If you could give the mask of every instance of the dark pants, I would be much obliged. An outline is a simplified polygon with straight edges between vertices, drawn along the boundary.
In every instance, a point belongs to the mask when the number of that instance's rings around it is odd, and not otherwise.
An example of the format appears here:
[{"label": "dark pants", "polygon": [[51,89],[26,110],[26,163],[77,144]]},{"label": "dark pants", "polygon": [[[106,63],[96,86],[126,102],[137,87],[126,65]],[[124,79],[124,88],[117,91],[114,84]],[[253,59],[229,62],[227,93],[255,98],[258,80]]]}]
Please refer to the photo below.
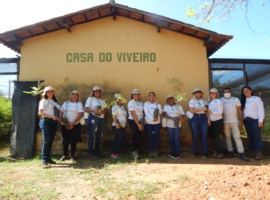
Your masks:
[{"label": "dark pants", "polygon": [[71,149],[71,156],[74,156],[76,151],[77,142],[81,142],[81,124],[79,123],[75,125],[74,125],[73,129],[69,130],[65,128],[66,127],[62,125],[62,133],[63,141],[62,139],[63,150],[63,154],[64,156],[68,156],[68,147],[70,143]]},{"label": "dark pants", "polygon": [[146,129],[148,137],[148,150],[151,151],[158,151],[159,149],[159,140],[160,128],[160,124],[146,124]]},{"label": "dark pants", "polygon": [[55,137],[57,130],[57,121],[49,118],[44,118],[43,116],[40,120],[39,125],[42,132],[43,139],[42,148],[42,162],[44,163],[48,163],[50,160],[51,162],[51,157],[50,153],[52,148],[53,141]]},{"label": "dark pants", "polygon": [[173,128],[167,127],[167,129],[169,137],[170,144],[171,150],[171,154],[174,155],[172,154],[179,155],[180,153],[180,141],[179,137],[181,129],[182,128]]},{"label": "dark pants", "polygon": [[194,152],[199,152],[199,145],[198,143],[199,135],[202,141],[203,151],[205,153],[209,152],[208,151],[208,142],[207,138],[208,128],[208,119],[206,115],[207,114],[194,114],[194,116],[189,121],[190,129],[191,127],[193,146]]},{"label": "dark pants", "polygon": [[[101,137],[104,130],[105,124],[105,120],[104,118],[100,118],[95,116],[91,114],[89,114],[89,116],[87,120],[88,125],[89,129],[88,147],[88,151],[89,153],[100,154],[100,149]],[[93,147],[94,143],[94,138],[95,140],[95,147]]]},{"label": "dark pants", "polygon": [[113,148],[112,153],[115,154],[119,154],[119,150],[124,136],[124,131],[125,129],[121,127],[122,128],[118,129],[114,126],[112,126],[112,131],[113,131],[115,135],[113,144]]},{"label": "dark pants", "polygon": [[135,120],[131,120],[129,119],[128,121],[130,126],[133,131],[133,135],[132,146],[132,152],[135,151],[139,150],[138,149],[139,141],[140,133],[141,135],[142,131],[140,131],[137,125],[134,121]]},{"label": "dark pants", "polygon": [[261,127],[258,126],[258,119],[253,119],[249,117],[247,117],[244,119],[244,123],[248,138],[249,144],[249,149],[253,151],[260,152],[264,151],[263,150],[263,145],[261,135]]},{"label": "dark pants", "polygon": [[212,141],[212,145],[213,151],[215,151],[219,153],[224,153],[224,141],[223,124],[223,119],[222,119],[215,121],[211,121],[211,125],[209,127],[209,134]]}]

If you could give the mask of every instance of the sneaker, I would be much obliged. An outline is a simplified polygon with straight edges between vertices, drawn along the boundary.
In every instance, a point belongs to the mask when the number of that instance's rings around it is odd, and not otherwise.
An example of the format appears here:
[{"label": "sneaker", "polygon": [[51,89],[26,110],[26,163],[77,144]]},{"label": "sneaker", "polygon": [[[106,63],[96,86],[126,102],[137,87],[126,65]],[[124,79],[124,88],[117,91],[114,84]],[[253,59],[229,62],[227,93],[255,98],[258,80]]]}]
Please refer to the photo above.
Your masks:
[{"label": "sneaker", "polygon": [[234,153],[231,151],[229,151],[227,155],[227,158],[233,158],[234,157]]},{"label": "sneaker", "polygon": [[177,155],[172,156],[172,159],[179,159],[180,157],[180,155],[175,154]]},{"label": "sneaker", "polygon": [[220,153],[219,153],[216,158],[221,159],[225,158],[224,157],[224,154]]},{"label": "sneaker", "polygon": [[66,160],[66,156],[62,156],[59,161],[60,162],[65,161]]},{"label": "sneaker", "polygon": [[133,151],[132,154],[133,158],[138,158],[139,156],[137,151]]},{"label": "sneaker", "polygon": [[254,158],[256,160],[262,160],[262,152],[256,152],[256,154]]},{"label": "sneaker", "polygon": [[169,156],[171,158],[173,158],[175,156],[174,153],[170,153]]},{"label": "sneaker", "polygon": [[239,158],[245,161],[250,161],[250,160],[244,153],[240,153],[239,156]]},{"label": "sneaker", "polygon": [[48,161],[49,164],[56,164],[56,162],[52,160]]},{"label": "sneaker", "polygon": [[217,151],[213,151],[212,158],[216,158],[218,154]]},{"label": "sneaker", "polygon": [[208,154],[207,153],[203,153],[203,159],[207,159],[208,158]]},{"label": "sneaker", "polygon": [[194,158],[199,157],[199,152],[194,152],[193,156]]},{"label": "sneaker", "polygon": [[119,154],[111,154],[111,158],[118,159],[120,157]]}]

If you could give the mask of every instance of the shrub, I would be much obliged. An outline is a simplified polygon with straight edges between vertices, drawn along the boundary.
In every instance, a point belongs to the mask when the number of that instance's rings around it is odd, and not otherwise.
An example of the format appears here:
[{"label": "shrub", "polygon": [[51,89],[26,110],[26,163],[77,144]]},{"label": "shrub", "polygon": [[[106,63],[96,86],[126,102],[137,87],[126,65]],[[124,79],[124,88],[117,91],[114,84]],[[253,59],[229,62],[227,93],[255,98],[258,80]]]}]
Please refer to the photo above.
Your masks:
[{"label": "shrub", "polygon": [[10,139],[11,130],[12,122],[12,104],[11,99],[6,98],[1,96],[0,99],[0,142],[3,143],[9,143]]}]

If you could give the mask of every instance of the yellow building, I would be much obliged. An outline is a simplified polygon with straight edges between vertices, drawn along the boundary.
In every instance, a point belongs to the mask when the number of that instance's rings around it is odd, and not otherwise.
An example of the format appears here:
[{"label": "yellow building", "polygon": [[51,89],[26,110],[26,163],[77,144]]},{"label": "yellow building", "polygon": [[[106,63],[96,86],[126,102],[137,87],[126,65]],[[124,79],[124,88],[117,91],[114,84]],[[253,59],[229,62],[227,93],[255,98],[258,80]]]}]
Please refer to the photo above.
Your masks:
[{"label": "yellow building", "polygon": [[[167,94],[172,94],[176,95],[176,91],[168,81],[174,78],[181,80],[184,84],[181,88],[181,93],[186,93],[186,100],[179,103],[187,110],[188,101],[194,88],[199,87],[204,91],[209,91],[209,74],[208,57],[210,56],[230,40],[233,36],[220,34],[161,16],[114,3],[109,3],[45,21],[0,34],[0,42],[21,54],[19,81],[43,80],[45,85],[51,85],[59,89],[58,97],[63,101],[68,99],[67,92],[60,91],[67,82],[77,86],[82,93],[83,104],[91,91],[92,85],[100,85],[105,86],[108,93],[115,91],[122,93],[126,98],[130,98],[129,92],[136,87],[141,91],[143,101],[147,101],[147,95],[151,90],[157,93],[159,102],[164,106]],[[184,122],[182,134],[184,141],[186,136],[190,136],[188,126]],[[110,127],[109,121],[106,126]]]}]

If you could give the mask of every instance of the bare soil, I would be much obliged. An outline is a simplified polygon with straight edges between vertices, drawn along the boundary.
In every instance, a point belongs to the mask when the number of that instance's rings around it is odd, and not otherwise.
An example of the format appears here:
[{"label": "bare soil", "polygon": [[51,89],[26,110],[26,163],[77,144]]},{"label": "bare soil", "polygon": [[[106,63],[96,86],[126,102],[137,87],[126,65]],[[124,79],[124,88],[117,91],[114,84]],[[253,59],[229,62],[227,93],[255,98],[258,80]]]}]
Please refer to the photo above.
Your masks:
[{"label": "bare soil", "polygon": [[[112,177],[120,179],[128,175],[130,180],[139,180],[143,179],[150,182],[161,182],[165,184],[153,195],[153,199],[164,200],[172,199],[173,200],[187,200],[185,199],[198,200],[204,199],[209,200],[229,200],[233,199],[240,200],[270,200],[270,155],[265,154],[263,161],[256,161],[253,159],[249,162],[238,159],[237,154],[234,158],[214,159],[215,158],[203,159],[202,157],[192,158],[192,152],[184,152],[178,160],[169,159],[168,155],[163,154],[160,158],[149,158],[145,156],[138,160],[138,164],[132,164],[125,166],[125,170],[118,170],[112,173]],[[58,181],[54,183],[43,183],[49,184],[59,192],[59,199],[109,199],[97,195],[87,188],[87,181],[78,179],[70,180],[63,180],[63,184]],[[66,168],[70,167],[82,169],[97,169],[112,159],[107,155],[98,161],[89,160],[85,155],[77,154],[78,162],[70,164],[69,162],[53,164],[52,168],[59,170],[59,173]],[[9,179],[19,180],[25,178],[34,170],[41,169],[41,165],[37,166],[25,167],[24,166],[17,168],[15,173]],[[75,183],[72,187],[64,187],[67,181]],[[133,196],[124,199],[135,199]]]}]

